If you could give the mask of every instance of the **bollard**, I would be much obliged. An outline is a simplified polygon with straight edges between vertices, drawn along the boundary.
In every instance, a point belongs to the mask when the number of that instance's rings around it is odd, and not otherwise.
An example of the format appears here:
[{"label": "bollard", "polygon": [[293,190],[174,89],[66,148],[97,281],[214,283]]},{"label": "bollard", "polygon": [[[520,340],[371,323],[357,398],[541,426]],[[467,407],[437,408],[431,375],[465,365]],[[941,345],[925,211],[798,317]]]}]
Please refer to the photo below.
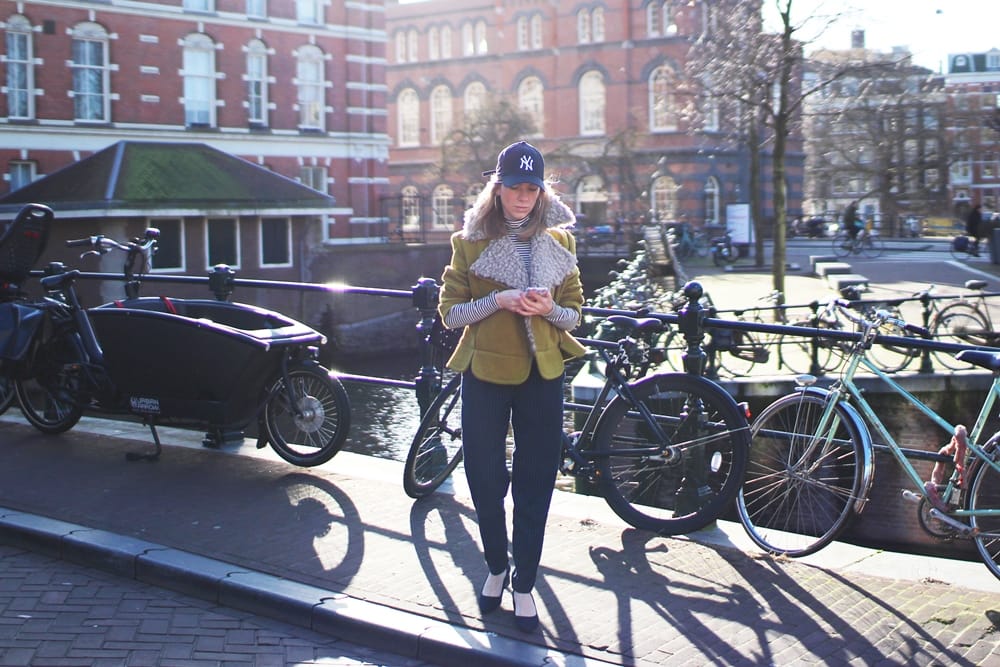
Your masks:
[{"label": "bollard", "polygon": [[440,287],[433,278],[420,278],[412,288],[412,302],[421,315],[417,328],[421,367],[418,375],[415,379],[415,389],[421,416],[423,416],[440,390],[441,378],[434,364],[432,338],[439,300]]},{"label": "bollard", "polygon": [[209,271],[208,279],[210,291],[214,294],[216,299],[220,301],[228,301],[234,289],[234,277],[236,272],[229,265],[223,264],[215,264]]},{"label": "bollard", "polygon": [[[819,336],[813,335],[810,340],[810,352],[811,356],[810,369],[810,375],[818,377],[823,374],[823,369],[820,367],[818,359]],[[819,324],[819,307],[820,305],[818,300],[814,300],[809,305],[812,312],[810,319],[813,328],[818,328]]]}]

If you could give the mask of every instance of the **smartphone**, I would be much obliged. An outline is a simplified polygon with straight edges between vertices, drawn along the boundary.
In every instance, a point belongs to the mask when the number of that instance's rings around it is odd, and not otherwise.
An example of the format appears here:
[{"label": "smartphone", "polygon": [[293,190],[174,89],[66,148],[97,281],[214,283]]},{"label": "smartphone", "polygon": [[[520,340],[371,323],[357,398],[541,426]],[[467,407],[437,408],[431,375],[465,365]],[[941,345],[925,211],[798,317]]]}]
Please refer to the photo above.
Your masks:
[{"label": "smartphone", "polygon": [[536,294],[548,294],[549,291],[548,288],[542,287],[527,287],[525,290],[526,292]]}]

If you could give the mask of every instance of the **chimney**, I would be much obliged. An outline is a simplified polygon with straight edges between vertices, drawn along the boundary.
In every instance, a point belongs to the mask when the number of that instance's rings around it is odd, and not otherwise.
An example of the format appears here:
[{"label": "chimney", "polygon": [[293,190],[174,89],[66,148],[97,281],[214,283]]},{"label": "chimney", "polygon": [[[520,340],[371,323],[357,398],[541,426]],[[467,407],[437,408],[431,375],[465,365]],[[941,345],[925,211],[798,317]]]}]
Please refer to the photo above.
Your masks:
[{"label": "chimney", "polygon": [[856,49],[865,49],[865,33],[863,29],[854,29],[851,34],[851,48]]}]

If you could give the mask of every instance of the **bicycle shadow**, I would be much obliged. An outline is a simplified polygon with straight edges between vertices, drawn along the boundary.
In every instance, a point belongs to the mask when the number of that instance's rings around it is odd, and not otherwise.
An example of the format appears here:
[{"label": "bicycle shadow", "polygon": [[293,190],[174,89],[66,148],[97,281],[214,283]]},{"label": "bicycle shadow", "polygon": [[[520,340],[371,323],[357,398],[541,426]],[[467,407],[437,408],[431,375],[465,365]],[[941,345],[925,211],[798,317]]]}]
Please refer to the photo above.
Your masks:
[{"label": "bicycle shadow", "polygon": [[[788,661],[793,655],[830,664],[845,664],[861,655],[880,656],[884,660],[906,654],[908,662],[929,663],[948,655],[953,664],[973,664],[954,653],[913,620],[871,591],[836,574],[802,565],[791,576],[774,558],[753,558],[740,552],[717,551],[728,567],[713,569],[705,558],[702,575],[692,575],[698,568],[672,566],[669,547],[652,533],[630,528],[621,533],[622,548],[591,547],[591,558],[617,600],[617,638],[623,648],[630,646],[639,629],[633,624],[634,605],[642,602],[675,628],[710,661],[727,662],[751,659],[764,664]],[[789,641],[774,642],[776,637],[791,635],[798,644],[796,653]],[[900,640],[887,647],[884,642],[890,628]],[[857,623],[873,616],[880,617],[869,623]],[[791,651],[783,658],[777,653],[783,649]],[[909,652],[899,651],[904,644]]]}]

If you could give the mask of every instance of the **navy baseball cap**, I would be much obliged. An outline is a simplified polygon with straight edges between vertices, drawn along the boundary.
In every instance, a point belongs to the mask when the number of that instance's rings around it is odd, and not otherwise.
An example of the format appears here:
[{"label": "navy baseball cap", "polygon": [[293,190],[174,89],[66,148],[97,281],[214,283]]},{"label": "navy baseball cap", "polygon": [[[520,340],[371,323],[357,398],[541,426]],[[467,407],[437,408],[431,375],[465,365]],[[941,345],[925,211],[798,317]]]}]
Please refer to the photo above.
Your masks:
[{"label": "navy baseball cap", "polygon": [[495,170],[483,172],[484,177],[496,173],[498,178],[505,187],[511,187],[525,182],[533,184],[540,188],[544,189],[544,161],[540,152],[533,146],[524,141],[520,141],[506,147],[499,153]]}]

